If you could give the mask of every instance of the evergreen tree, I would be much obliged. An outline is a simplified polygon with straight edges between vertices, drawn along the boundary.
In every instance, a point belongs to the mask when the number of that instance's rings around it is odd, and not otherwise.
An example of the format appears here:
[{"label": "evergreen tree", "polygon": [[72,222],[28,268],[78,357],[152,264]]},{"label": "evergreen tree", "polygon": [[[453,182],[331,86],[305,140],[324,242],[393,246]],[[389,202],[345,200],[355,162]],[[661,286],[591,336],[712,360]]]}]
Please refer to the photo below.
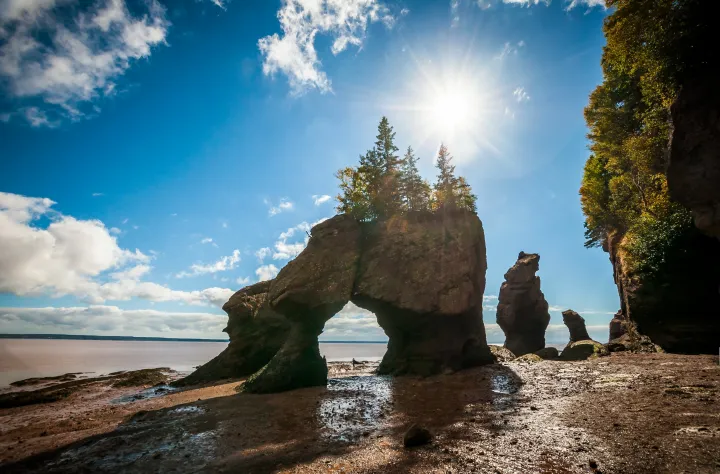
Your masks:
[{"label": "evergreen tree", "polygon": [[414,156],[413,149],[409,146],[406,153],[400,161],[399,170],[399,184],[401,199],[405,209],[412,211],[425,210],[429,209],[430,187],[428,183],[422,179],[417,168],[417,164],[418,158]]},{"label": "evergreen tree", "polygon": [[453,208],[457,207],[457,203],[455,191],[456,185],[455,166],[451,164],[452,158],[444,144],[441,144],[436,162],[436,166],[439,171],[434,189],[435,193],[435,200],[434,205],[436,209],[447,208]]},{"label": "evergreen tree", "polygon": [[457,185],[456,187],[458,203],[459,207],[476,213],[476,206],[477,196],[472,193],[470,186],[467,182],[465,178],[461,176],[457,178]]},{"label": "evergreen tree", "polygon": [[359,220],[366,220],[372,218],[367,188],[367,180],[363,172],[358,169],[347,167],[336,172],[336,176],[340,181],[340,193],[336,198],[338,202],[337,211],[340,213],[351,214]]},{"label": "evergreen tree", "polygon": [[400,172],[399,167],[401,160],[397,154],[398,148],[394,143],[395,133],[387,118],[383,116],[378,126],[378,134],[376,138],[374,151],[377,158],[377,164],[380,168],[380,179],[377,197],[374,203],[378,215],[383,216],[387,216],[392,215],[400,211],[402,206],[402,201],[399,188],[400,187],[399,176]]}]

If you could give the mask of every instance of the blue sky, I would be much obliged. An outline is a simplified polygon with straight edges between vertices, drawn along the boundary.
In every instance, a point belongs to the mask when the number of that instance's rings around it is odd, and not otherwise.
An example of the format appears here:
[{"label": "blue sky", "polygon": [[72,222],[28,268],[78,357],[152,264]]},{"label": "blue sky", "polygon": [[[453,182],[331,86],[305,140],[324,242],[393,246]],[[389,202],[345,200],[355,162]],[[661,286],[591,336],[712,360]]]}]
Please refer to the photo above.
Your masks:
[{"label": "blue sky", "polygon": [[[397,133],[397,145],[416,149],[422,174],[434,180],[433,158],[441,141],[448,145],[460,174],[466,176],[478,197],[478,213],[485,226],[488,254],[485,320],[491,342],[501,342],[493,308],[504,274],[521,250],[540,253],[542,288],[553,311],[548,341],[567,341],[559,310],[571,308],[582,313],[596,338],[605,341],[608,321],[620,305],[606,253],[585,249],[578,189],[587,152],[583,111],[589,93],[601,80],[602,20],[607,13],[599,0],[381,2],[377,0],[288,0],[283,2],[197,1],[160,2],[49,0],[0,0],[0,160],[0,264],[0,332],[79,333],[221,338],[226,317],[218,307],[239,287],[271,276],[304,247],[307,226],[334,214],[335,170],[351,164],[373,143],[379,118],[386,114]],[[372,316],[349,306],[326,325],[325,339],[384,339]]]}]

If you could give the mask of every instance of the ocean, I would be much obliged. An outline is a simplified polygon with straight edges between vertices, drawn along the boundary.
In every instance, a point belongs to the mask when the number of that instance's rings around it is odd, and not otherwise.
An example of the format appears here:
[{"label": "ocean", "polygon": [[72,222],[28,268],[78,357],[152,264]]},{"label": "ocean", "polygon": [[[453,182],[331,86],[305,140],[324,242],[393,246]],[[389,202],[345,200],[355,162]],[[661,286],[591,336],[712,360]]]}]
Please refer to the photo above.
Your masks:
[{"label": "ocean", "polygon": [[[27,378],[54,376],[72,372],[83,372],[89,375],[99,375],[121,370],[129,370],[159,367],[166,367],[183,372],[191,372],[196,366],[206,363],[227,347],[227,342],[147,341],[82,340],[38,339],[0,339],[0,388],[8,386],[11,382]],[[320,351],[329,361],[358,360],[380,360],[386,351],[387,343],[328,343],[320,342]]]}]

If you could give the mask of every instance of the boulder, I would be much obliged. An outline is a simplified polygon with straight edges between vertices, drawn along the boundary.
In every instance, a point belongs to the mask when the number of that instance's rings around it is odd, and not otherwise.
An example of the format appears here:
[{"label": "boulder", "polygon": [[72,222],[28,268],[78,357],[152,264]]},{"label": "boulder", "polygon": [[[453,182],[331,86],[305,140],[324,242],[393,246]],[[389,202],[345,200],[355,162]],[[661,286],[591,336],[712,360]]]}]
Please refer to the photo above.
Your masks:
[{"label": "boulder", "polygon": [[227,348],[212,360],[199,367],[190,375],[173,383],[176,386],[183,386],[251,375],[268,363],[283,345],[290,329],[290,323],[281,315],[271,309],[267,303],[267,293],[272,281],[265,281],[246,287],[235,293],[222,308],[228,315],[228,323],[224,331],[229,335],[230,341]]},{"label": "boulder", "polygon": [[408,430],[405,434],[403,439],[403,443],[406,448],[419,446],[427,444],[432,441],[432,435],[429,430],[414,423]]},{"label": "boulder", "polygon": [[497,322],[505,334],[506,338],[505,346],[515,354],[522,355],[540,350],[545,347],[545,332],[550,320],[548,305],[540,288],[540,278],[535,275],[539,268],[539,255],[520,252],[517,261],[508,271],[505,275],[505,280],[500,289],[497,311]]},{"label": "boulder", "polygon": [[563,350],[560,355],[560,360],[569,361],[577,361],[609,355],[607,347],[599,342],[587,339],[589,340],[570,342]]},{"label": "boulder", "polygon": [[610,352],[623,352],[625,351],[639,353],[661,353],[665,352],[661,347],[655,344],[646,336],[637,334],[627,333],[617,338],[610,340],[607,347]]},{"label": "boulder", "polygon": [[583,318],[576,312],[570,309],[562,312],[563,320],[564,324],[567,326],[570,333],[570,342],[574,342],[578,341],[591,339],[587,331],[584,318]]},{"label": "boulder", "polygon": [[458,210],[436,213],[423,212],[367,224],[364,228],[357,279],[352,297],[353,303],[374,313],[389,339],[387,351],[377,371],[383,374],[413,374],[426,375],[488,363],[494,360],[487,345],[482,315],[482,297],[485,289],[486,253],[484,233],[481,221],[474,213]]},{"label": "boulder", "polygon": [[529,353],[518,357],[512,362],[520,362],[531,363],[542,362],[543,358],[538,355],[534,353]]},{"label": "boulder", "polygon": [[553,360],[559,358],[559,352],[557,348],[553,347],[547,347],[533,353],[538,356],[544,360]]},{"label": "boulder", "polygon": [[489,346],[491,352],[495,357],[497,362],[504,362],[513,360],[517,357],[511,351],[506,348],[502,346],[494,345]]}]

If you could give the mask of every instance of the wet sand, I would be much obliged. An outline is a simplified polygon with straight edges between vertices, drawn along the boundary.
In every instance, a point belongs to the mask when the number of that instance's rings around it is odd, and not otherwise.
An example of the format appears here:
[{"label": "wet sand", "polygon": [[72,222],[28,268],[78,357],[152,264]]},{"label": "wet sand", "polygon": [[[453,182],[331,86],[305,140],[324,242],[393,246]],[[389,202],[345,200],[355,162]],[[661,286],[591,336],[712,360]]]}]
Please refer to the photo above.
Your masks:
[{"label": "wet sand", "polygon": [[[720,473],[720,368],[716,357],[615,353],[609,357],[581,362],[502,363],[428,378],[374,376],[373,365],[332,364],[328,388],[312,388],[271,395],[236,394],[238,382],[187,390],[149,399],[131,400],[139,390],[95,387],[57,402],[0,410],[0,472],[231,472],[344,473],[429,472],[571,473],[592,472],[617,473]],[[426,427],[435,435],[432,444],[411,449],[402,448],[402,435],[413,422]],[[127,403],[110,403],[124,396]]]}]

